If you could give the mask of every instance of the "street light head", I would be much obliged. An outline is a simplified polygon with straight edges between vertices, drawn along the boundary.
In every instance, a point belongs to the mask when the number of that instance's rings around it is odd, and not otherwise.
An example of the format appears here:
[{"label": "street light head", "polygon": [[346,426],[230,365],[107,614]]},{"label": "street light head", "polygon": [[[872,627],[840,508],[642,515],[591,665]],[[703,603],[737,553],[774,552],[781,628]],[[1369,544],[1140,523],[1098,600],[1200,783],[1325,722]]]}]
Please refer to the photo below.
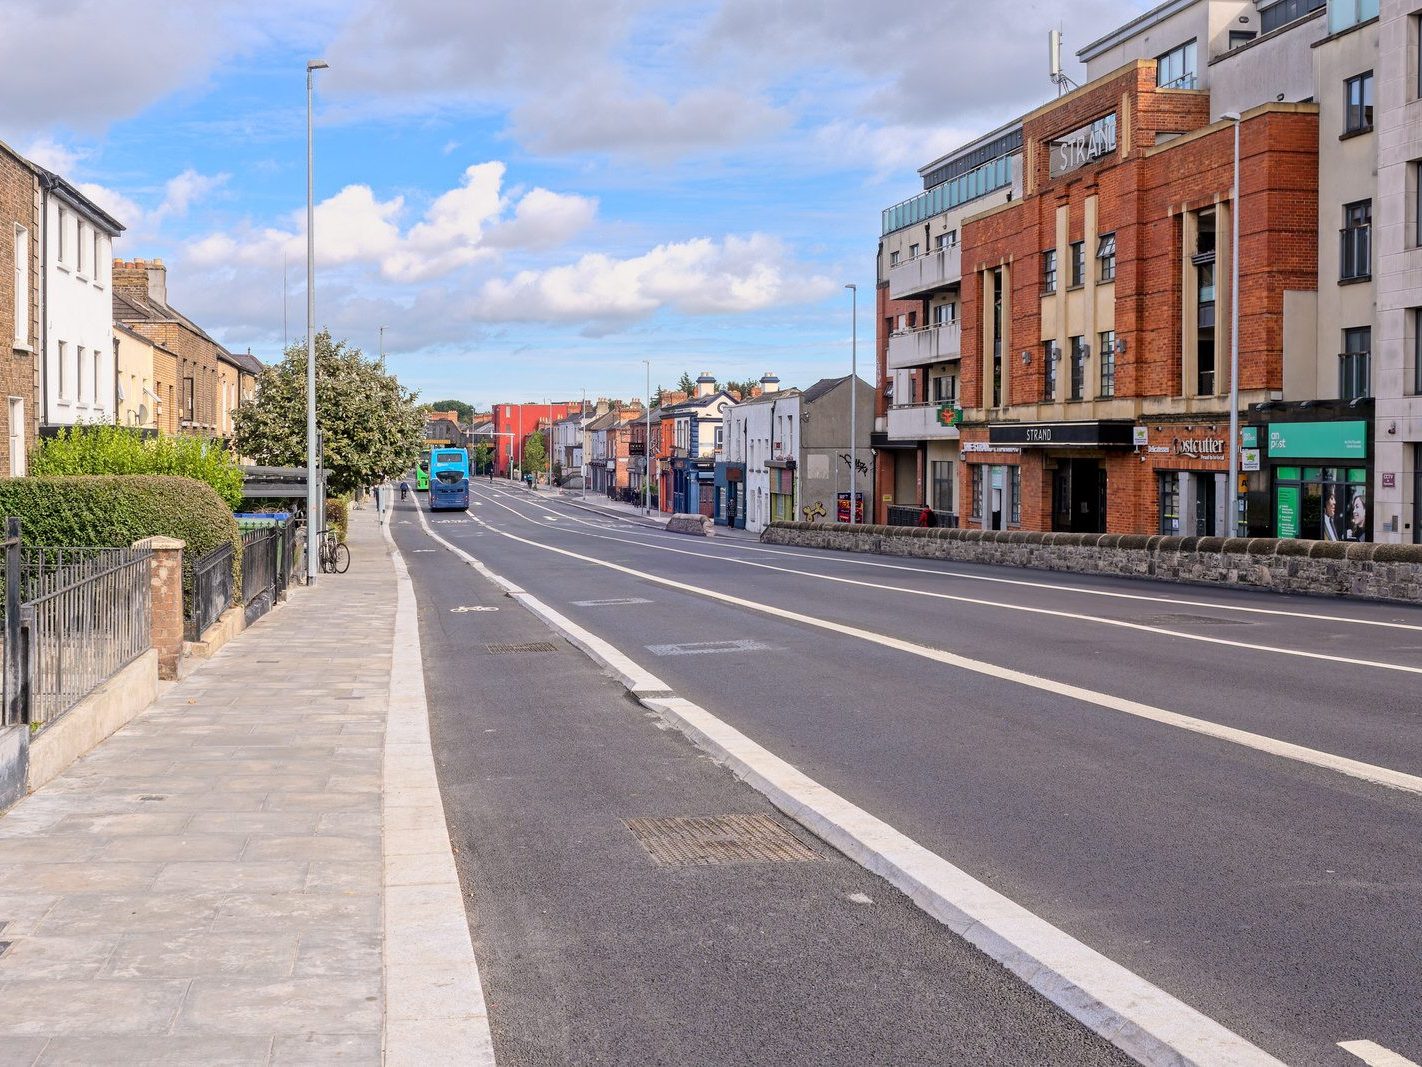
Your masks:
[{"label": "street light head", "polygon": [[309,60],[306,65],[306,69],[308,73],[320,69],[329,69],[329,65],[325,60],[316,59],[314,60]]},{"label": "street light head", "polygon": [[857,292],[857,285],[853,283],[849,283],[844,285],[844,289],[852,290]]},{"label": "street light head", "polygon": [[1221,114],[1221,119],[1237,123],[1241,121],[1241,116],[1239,112],[1232,111]]}]

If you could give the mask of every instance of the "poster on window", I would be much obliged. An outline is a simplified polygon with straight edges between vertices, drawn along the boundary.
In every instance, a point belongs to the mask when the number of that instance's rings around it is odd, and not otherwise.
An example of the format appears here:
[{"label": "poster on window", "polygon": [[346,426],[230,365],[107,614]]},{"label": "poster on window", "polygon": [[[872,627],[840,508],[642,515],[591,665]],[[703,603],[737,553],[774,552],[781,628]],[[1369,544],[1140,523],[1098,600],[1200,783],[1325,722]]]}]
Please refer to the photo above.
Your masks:
[{"label": "poster on window", "polygon": [[1369,540],[1368,532],[1369,528],[1368,511],[1365,486],[1353,485],[1349,487],[1348,511],[1345,517],[1344,540],[1364,542]]},{"label": "poster on window", "polygon": [[[850,492],[839,492],[837,498],[837,521],[841,523],[850,523]],[[864,493],[855,493],[854,520],[855,524],[862,524],[864,520]]]}]

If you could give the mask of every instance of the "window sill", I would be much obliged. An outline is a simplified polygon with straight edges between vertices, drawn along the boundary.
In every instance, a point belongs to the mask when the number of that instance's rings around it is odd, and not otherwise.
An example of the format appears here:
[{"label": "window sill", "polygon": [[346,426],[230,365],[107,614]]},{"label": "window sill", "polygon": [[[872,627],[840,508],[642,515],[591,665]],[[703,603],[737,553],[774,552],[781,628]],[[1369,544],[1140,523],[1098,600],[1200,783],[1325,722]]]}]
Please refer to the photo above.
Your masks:
[{"label": "window sill", "polygon": [[1340,278],[1338,282],[1339,286],[1345,286],[1369,283],[1373,280],[1371,273],[1352,277]]},{"label": "window sill", "polygon": [[1054,286],[1053,288],[1044,288],[1040,290],[1040,296],[1043,297],[1052,296],[1056,295],[1058,291]]},{"label": "window sill", "polygon": [[1114,274],[1109,277],[1102,277],[1098,279],[1097,284],[1102,285],[1115,283],[1116,278]]},{"label": "window sill", "polygon": [[1354,130],[1346,130],[1338,136],[1338,141],[1345,141],[1369,134],[1374,133],[1374,128],[1371,124]]},{"label": "window sill", "polygon": [[20,353],[28,355],[33,355],[35,349],[30,344],[19,341],[12,342],[12,351],[16,353]]},{"label": "window sill", "polygon": [[1077,291],[1085,288],[1085,282],[1082,282],[1071,285],[1067,287],[1067,292]]}]

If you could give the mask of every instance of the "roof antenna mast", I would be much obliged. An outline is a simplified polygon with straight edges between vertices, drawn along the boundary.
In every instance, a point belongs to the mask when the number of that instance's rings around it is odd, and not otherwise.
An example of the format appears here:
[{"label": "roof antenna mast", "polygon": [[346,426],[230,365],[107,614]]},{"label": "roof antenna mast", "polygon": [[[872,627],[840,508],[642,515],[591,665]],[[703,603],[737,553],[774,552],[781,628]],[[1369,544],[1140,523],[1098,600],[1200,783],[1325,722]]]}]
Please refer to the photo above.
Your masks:
[{"label": "roof antenna mast", "polygon": [[1061,63],[1062,30],[1054,29],[1049,32],[1049,72],[1051,81],[1056,85],[1059,97],[1078,87],[1063,71]]}]

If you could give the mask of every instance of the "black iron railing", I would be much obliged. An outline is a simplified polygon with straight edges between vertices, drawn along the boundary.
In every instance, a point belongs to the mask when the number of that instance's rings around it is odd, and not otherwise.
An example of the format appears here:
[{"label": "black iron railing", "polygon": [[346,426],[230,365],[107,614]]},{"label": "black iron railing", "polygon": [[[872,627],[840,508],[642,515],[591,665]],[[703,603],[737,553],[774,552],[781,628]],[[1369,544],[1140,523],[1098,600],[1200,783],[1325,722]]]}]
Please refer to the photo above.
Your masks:
[{"label": "black iron railing", "polygon": [[150,593],[151,587],[151,553],[148,549],[27,547],[20,544],[18,520],[8,520],[5,541],[5,685],[4,722],[42,726],[53,721],[151,647]]},{"label": "black iron railing", "polygon": [[274,527],[245,532],[242,536],[243,551],[242,562],[242,587],[245,621],[248,625],[269,611],[274,604],[277,592],[279,533]]},{"label": "black iron railing", "polygon": [[[921,525],[922,507],[892,505],[888,508],[887,525],[915,527]],[[937,510],[930,512],[932,519],[932,526],[937,527],[952,528],[958,525],[956,514]]]},{"label": "black iron railing", "polygon": [[184,610],[184,635],[186,640],[197,641],[210,625],[217,621],[233,601],[233,545],[229,542],[194,560],[192,586],[185,599]]}]

